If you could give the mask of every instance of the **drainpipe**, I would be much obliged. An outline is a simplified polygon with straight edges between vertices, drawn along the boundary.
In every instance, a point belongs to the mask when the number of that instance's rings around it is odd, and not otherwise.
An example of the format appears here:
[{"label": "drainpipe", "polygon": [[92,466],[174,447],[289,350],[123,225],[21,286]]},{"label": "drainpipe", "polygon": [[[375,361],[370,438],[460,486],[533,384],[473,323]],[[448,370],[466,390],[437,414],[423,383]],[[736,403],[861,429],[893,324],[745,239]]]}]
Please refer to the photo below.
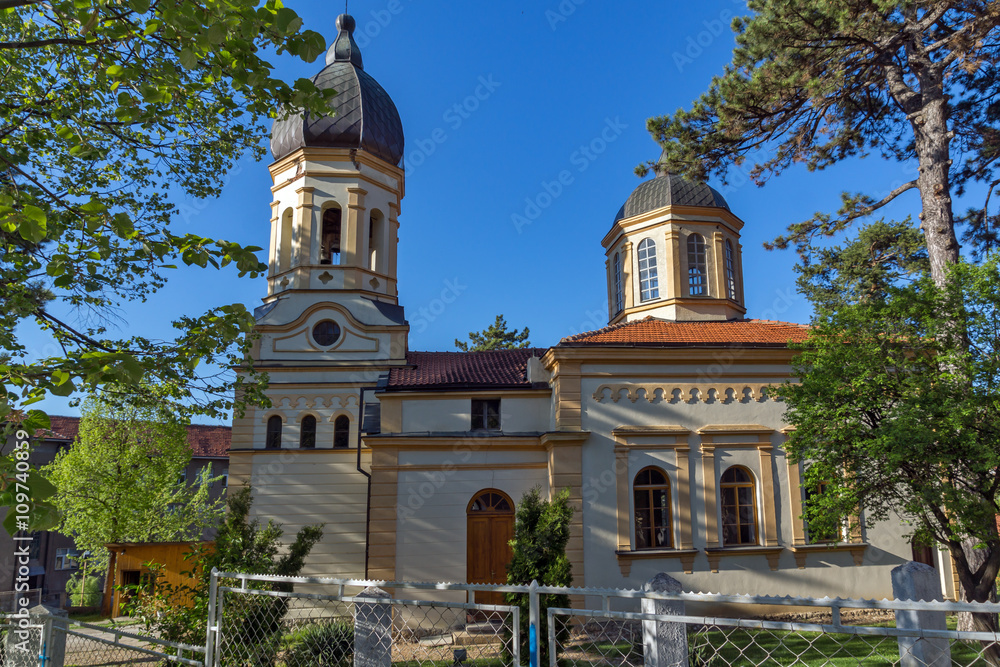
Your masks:
[{"label": "drainpipe", "polygon": [[360,391],[359,421],[357,434],[357,470],[367,478],[365,540],[365,567],[364,578],[368,578],[369,549],[370,537],[370,510],[371,488],[371,474],[363,469],[361,465],[361,429],[364,423],[365,411],[365,392],[370,388],[361,386]]}]

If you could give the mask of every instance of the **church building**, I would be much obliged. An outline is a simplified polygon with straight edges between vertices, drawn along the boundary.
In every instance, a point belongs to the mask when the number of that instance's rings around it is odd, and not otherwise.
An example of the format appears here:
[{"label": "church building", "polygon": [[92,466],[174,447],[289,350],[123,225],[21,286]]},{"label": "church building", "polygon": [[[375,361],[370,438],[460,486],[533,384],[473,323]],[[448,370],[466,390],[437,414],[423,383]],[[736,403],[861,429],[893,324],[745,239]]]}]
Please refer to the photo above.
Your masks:
[{"label": "church building", "polygon": [[[890,569],[914,557],[903,522],[831,535],[811,535],[801,517],[808,490],[801,488],[801,469],[784,455],[784,407],[767,389],[790,379],[790,343],[805,340],[806,326],[746,318],[740,237],[744,222],[716,189],[664,173],[644,181],[626,199],[603,239],[609,310],[607,327],[562,339],[555,347],[466,353],[410,351],[404,306],[397,301],[397,245],[405,187],[403,126],[391,97],[364,68],[351,17],[343,14],[316,85],[337,90],[331,117],[297,116],[275,121],[271,137],[273,192],[267,296],[256,314],[259,336],[252,353],[255,366],[270,375],[271,408],[250,408],[233,422],[230,468],[231,484],[252,483],[256,515],[282,523],[288,538],[303,525],[325,523],[323,540],[312,550],[305,575],[417,581],[505,582],[516,503],[534,486],[546,497],[567,489],[574,509],[568,553],[576,586],[637,587],[660,571],[678,578],[687,590],[728,593],[868,597],[890,595]],[[946,595],[954,591],[950,563],[935,552],[928,556],[941,573]]]}]

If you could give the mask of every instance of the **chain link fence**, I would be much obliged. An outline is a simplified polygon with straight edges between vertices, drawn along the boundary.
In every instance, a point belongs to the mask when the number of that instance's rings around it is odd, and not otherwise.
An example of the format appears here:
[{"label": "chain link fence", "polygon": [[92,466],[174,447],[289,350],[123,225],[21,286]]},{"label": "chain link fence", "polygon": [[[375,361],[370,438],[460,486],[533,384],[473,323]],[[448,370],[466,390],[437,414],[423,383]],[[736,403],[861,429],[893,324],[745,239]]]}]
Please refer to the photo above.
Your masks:
[{"label": "chain link fence", "polygon": [[427,593],[426,588],[408,589],[406,584],[396,584],[390,591],[340,584],[313,584],[292,592],[286,582],[243,578],[237,586],[218,585],[215,601],[214,665],[218,667],[315,667],[350,667],[357,665],[415,667],[440,667],[458,665],[489,667],[520,664],[518,633],[519,609],[514,606],[433,599],[415,599]]},{"label": "chain link fence", "polygon": [[[924,603],[892,601],[831,601],[784,598],[754,599],[737,596],[699,596],[685,594],[656,598],[657,613],[610,611],[605,603],[602,610],[548,609],[550,666],[595,667],[723,667],[776,665],[833,666],[860,665],[916,667],[993,666],[1000,664],[1000,636],[994,634],[898,627],[893,616],[910,611],[940,614],[943,628],[947,610],[970,605],[963,603]],[[686,615],[685,606],[708,597],[723,601],[731,617]],[[806,607],[802,616],[815,619],[811,622],[767,619],[784,616],[773,611],[775,602],[818,605]],[[841,621],[841,604],[899,611],[859,615],[856,624]],[[996,614],[1000,605],[985,605],[981,612]],[[829,622],[815,622],[816,616],[829,618]],[[946,624],[954,625],[953,615]]]}]

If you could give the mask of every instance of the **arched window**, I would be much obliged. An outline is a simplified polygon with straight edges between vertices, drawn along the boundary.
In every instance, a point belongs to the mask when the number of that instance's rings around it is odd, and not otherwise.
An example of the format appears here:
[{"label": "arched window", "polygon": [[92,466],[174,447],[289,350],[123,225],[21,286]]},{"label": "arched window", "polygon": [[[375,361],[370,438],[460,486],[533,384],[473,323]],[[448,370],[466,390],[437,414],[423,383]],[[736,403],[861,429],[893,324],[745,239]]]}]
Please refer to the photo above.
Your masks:
[{"label": "arched window", "polygon": [[730,240],[725,240],[725,271],[727,295],[730,300],[737,300],[736,278],[734,252],[733,246]]},{"label": "arched window", "polygon": [[293,210],[290,208],[285,210],[282,216],[280,225],[279,248],[278,263],[277,272],[283,272],[288,271],[291,267],[293,224]]},{"label": "arched window", "polygon": [[634,499],[635,549],[672,548],[671,495],[669,481],[663,470],[653,467],[649,467],[642,470],[636,475],[633,486]]},{"label": "arched window", "polygon": [[369,266],[370,270],[378,272],[384,272],[381,266],[382,262],[382,249],[384,234],[384,218],[381,212],[377,210],[373,210],[370,217],[368,246],[369,248]]},{"label": "arched window", "polygon": [[300,426],[300,447],[305,448],[314,448],[316,437],[316,417],[307,415],[302,418]]},{"label": "arched window", "polygon": [[282,418],[276,415],[269,418],[267,422],[266,435],[266,447],[270,449],[276,449],[281,447],[282,423]]},{"label": "arched window", "polygon": [[622,311],[624,302],[621,261],[620,254],[616,252],[614,255],[613,264],[614,296],[614,312],[618,313]]},{"label": "arched window", "polygon": [[324,210],[322,220],[322,232],[320,254],[320,264],[326,264],[339,265],[341,248],[341,225],[342,213],[338,204]]},{"label": "arched window", "polygon": [[688,255],[688,284],[690,296],[700,296],[708,294],[707,283],[707,267],[705,239],[699,234],[691,234],[687,239]]},{"label": "arched window", "polygon": [[758,545],[758,538],[755,481],[750,471],[741,466],[734,466],[727,469],[723,474],[720,481],[721,495],[723,542],[724,546],[747,545]]},{"label": "arched window", "polygon": [[346,415],[341,415],[334,420],[334,448],[347,448],[349,445],[350,420]]},{"label": "arched window", "polygon": [[658,298],[658,283],[656,261],[656,251],[655,242],[651,239],[646,238],[640,243],[638,248],[638,252],[640,287],[640,297],[642,301],[645,301]]}]

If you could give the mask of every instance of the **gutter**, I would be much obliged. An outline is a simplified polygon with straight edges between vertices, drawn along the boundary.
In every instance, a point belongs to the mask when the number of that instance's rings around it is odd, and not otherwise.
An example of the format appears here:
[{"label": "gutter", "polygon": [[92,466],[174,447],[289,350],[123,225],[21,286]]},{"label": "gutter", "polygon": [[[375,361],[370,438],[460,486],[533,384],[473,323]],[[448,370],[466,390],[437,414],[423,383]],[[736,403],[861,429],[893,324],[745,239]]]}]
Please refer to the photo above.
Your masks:
[{"label": "gutter", "polygon": [[361,465],[361,429],[364,423],[365,407],[365,392],[373,388],[365,387],[360,387],[359,417],[357,435],[357,460],[356,464],[357,470],[363,474],[367,479],[366,506],[365,561],[365,579],[368,579],[370,535],[370,526],[371,494],[372,478],[371,474],[363,469]]}]

